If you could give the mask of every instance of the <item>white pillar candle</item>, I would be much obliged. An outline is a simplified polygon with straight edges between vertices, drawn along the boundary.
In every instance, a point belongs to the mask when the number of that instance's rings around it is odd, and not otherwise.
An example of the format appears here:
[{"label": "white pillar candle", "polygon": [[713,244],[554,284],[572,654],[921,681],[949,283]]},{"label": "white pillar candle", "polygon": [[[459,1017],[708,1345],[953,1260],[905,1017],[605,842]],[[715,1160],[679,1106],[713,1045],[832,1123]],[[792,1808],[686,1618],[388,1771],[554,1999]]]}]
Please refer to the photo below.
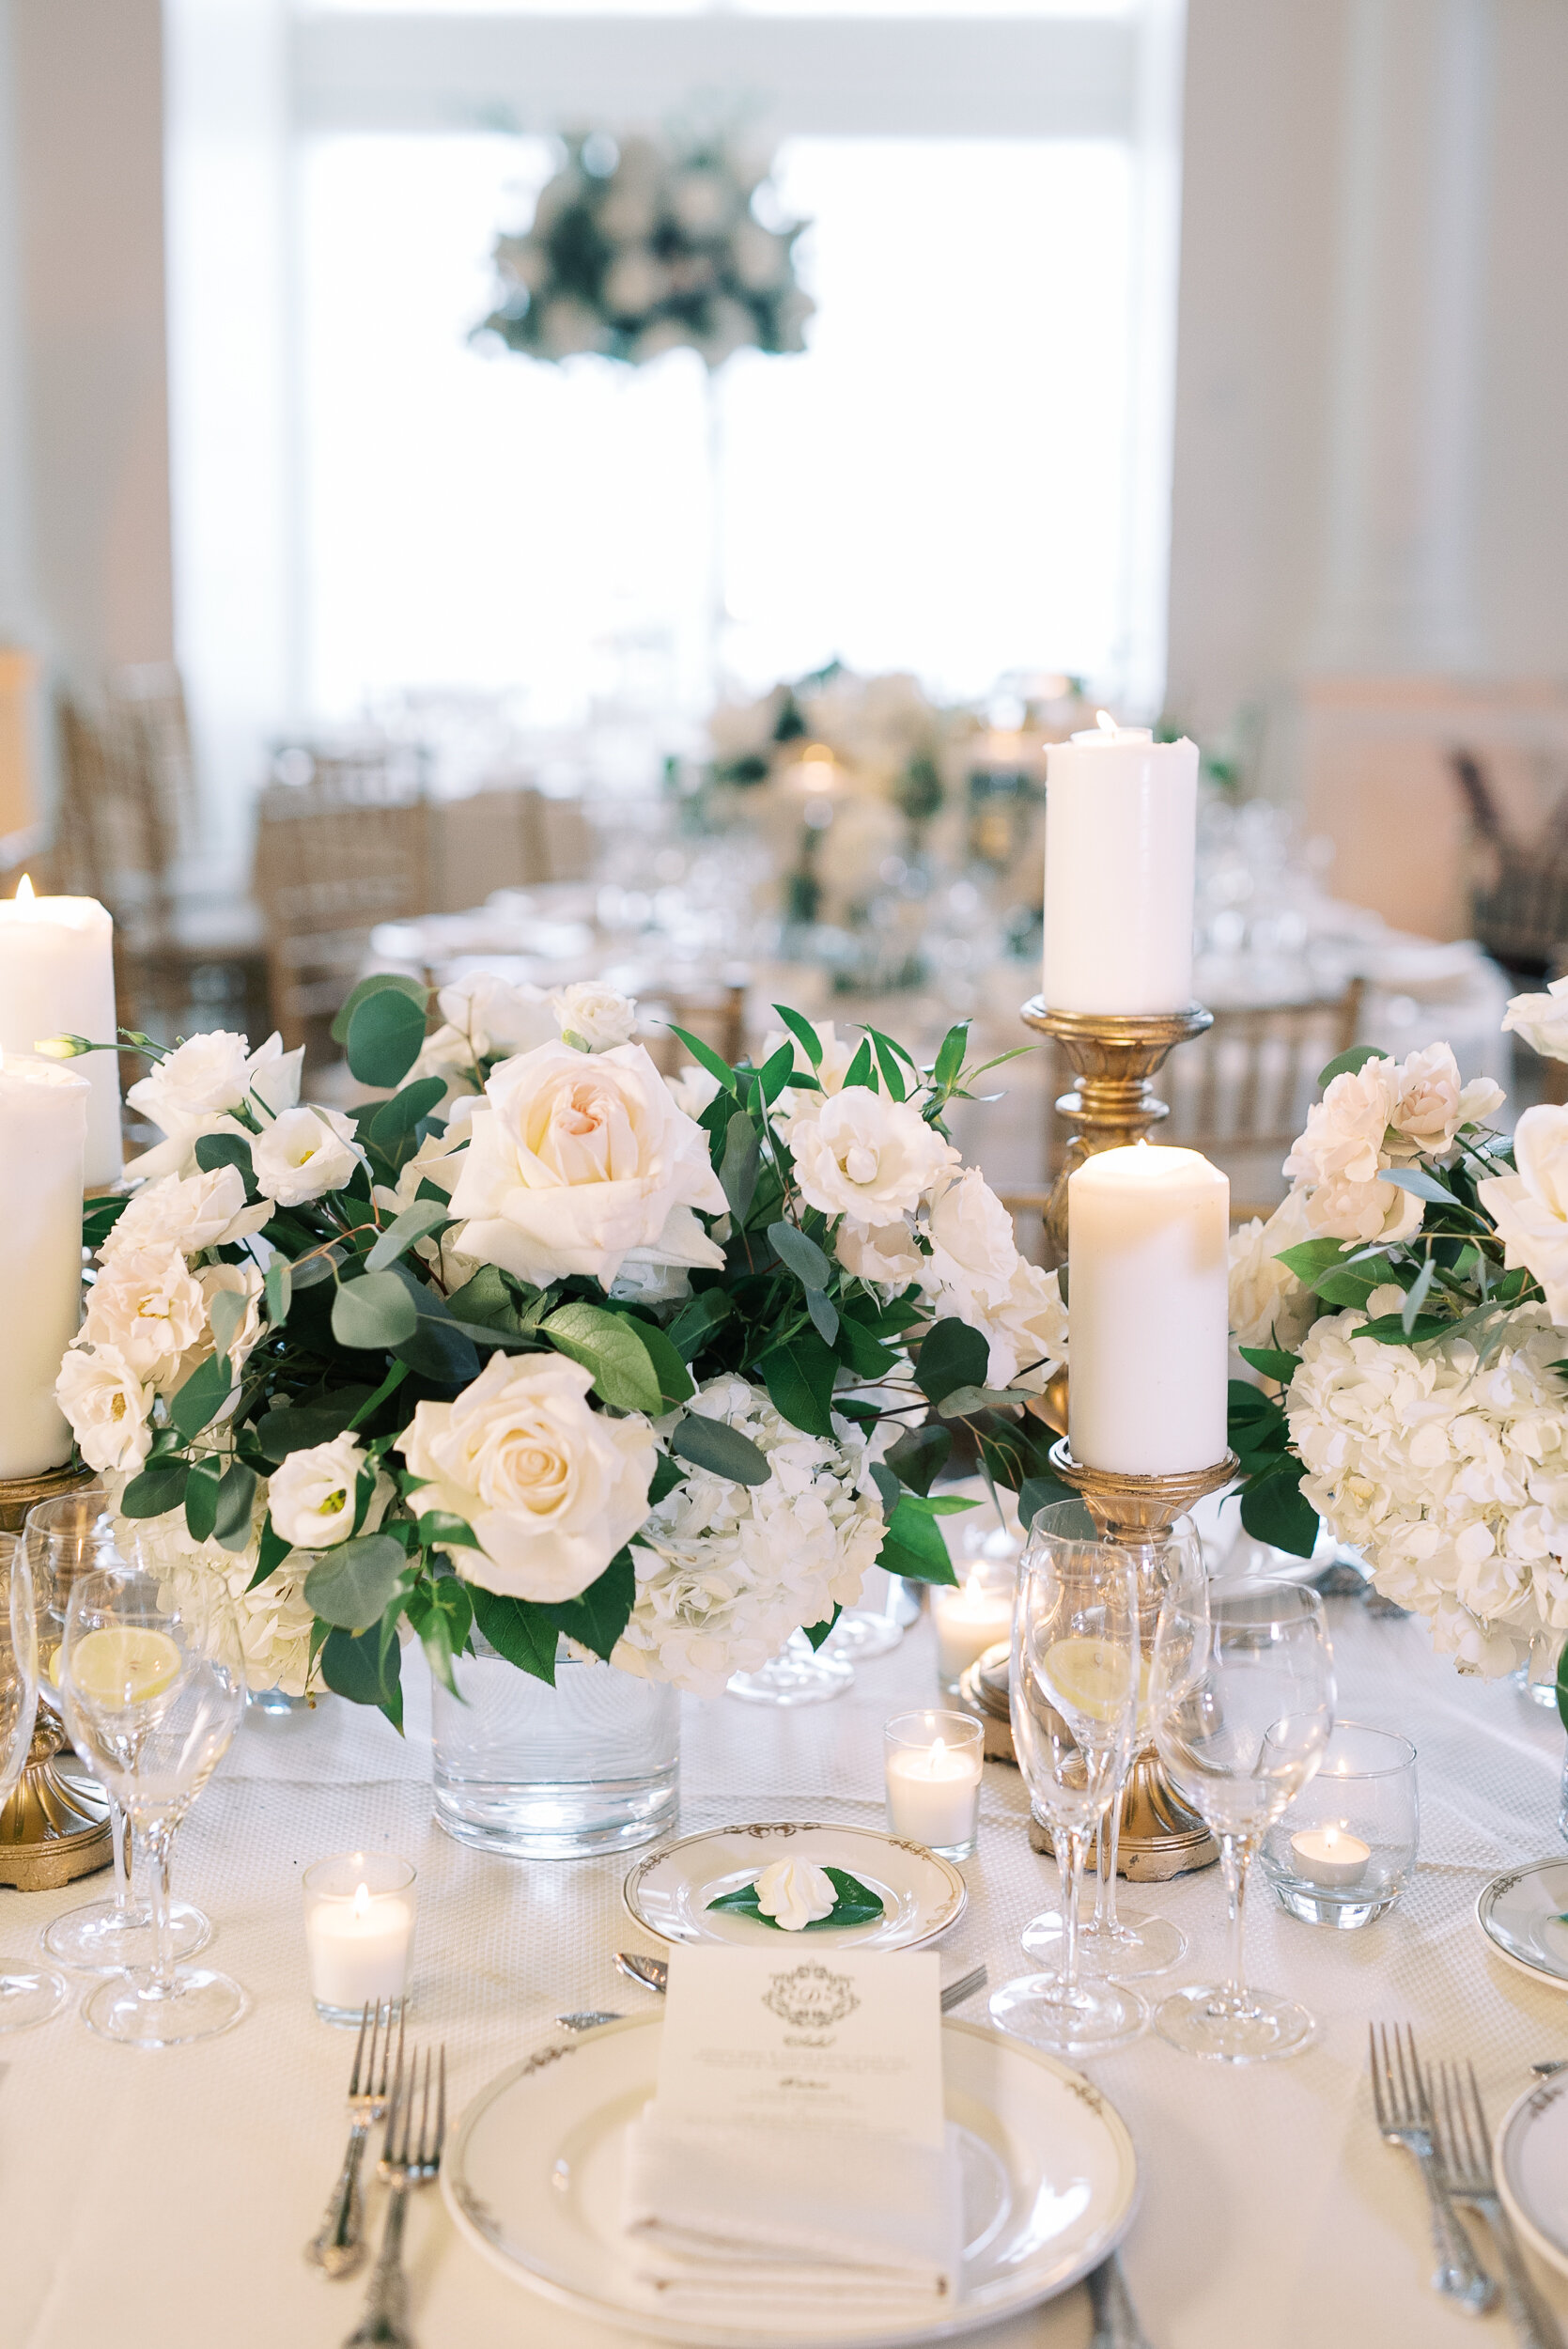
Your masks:
[{"label": "white pillar candle", "polygon": [[[67,1032],[85,1036],[95,1043],[113,1042],[116,1029],[112,919],[105,908],[93,899],[63,896],[37,897],[24,876],[14,898],[0,901],[0,1051],[31,1054],[39,1042]],[[115,1052],[98,1052],[78,1064],[90,1088],[85,1173],[89,1189],[114,1184],[122,1174],[118,1062]]]},{"label": "white pillar candle", "polygon": [[1198,752],[1192,741],[1156,744],[1148,729],[1117,727],[1102,712],[1099,728],[1048,749],[1043,993],[1048,1008],[1073,1012],[1130,1015],[1181,1010],[1191,1003]]},{"label": "white pillar candle", "polygon": [[1010,1639],[1015,1591],[1013,1583],[994,1582],[976,1573],[957,1586],[932,1585],[931,1607],[937,1634],[939,1680],[951,1686],[989,1647]]},{"label": "white pillar candle", "polygon": [[1196,1151],[1141,1143],[1092,1156],[1068,1180],[1068,1235],[1070,1333],[1069,1438],[1073,1457],[1087,1467],[1126,1474],[1157,1475],[1209,1468],[1227,1451],[1228,1252],[1229,1187],[1226,1177]]},{"label": "white pillar candle", "polygon": [[1343,1828],[1330,1826],[1296,1831],[1291,1838],[1291,1854],[1302,1878],[1325,1890],[1344,1890],[1360,1883],[1371,1858],[1371,1846]]},{"label": "white pillar candle", "polygon": [[884,1729],[885,1784],[889,1832],[943,1852],[964,1855],[975,1841],[983,1762],[982,1723],[969,1716],[935,1711],[896,1717]]},{"label": "white pillar candle", "polygon": [[5,1343],[0,1347],[0,1478],[32,1477],[67,1462],[71,1451],[70,1430],[54,1401],[54,1389],[63,1355],[79,1326],[82,1274],[82,1211],[84,1154],[90,1090],[86,1080],[69,1065],[0,1052],[0,1301],[6,1320]]}]

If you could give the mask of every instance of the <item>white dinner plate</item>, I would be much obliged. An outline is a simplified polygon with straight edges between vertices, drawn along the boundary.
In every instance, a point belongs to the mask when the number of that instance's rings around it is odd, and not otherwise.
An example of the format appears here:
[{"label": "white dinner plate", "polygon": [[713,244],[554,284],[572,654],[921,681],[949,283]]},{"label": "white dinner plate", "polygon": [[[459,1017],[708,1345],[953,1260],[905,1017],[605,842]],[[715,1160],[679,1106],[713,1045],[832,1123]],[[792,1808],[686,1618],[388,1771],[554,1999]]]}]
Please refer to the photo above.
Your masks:
[{"label": "white dinner plate", "polygon": [[941,2027],[946,2112],[961,2132],[966,2242],[959,2300],[924,2319],[828,2308],[807,2316],[789,2305],[759,2298],[737,2324],[666,2315],[633,2274],[618,2221],[624,2133],[656,2091],[661,2016],[632,2017],[541,2047],[485,2088],[461,2116],[441,2171],[441,2186],[458,2229],[502,2270],[553,2302],[591,2318],[699,2349],[752,2349],[756,2342],[811,2342],[817,2349],[893,2349],[964,2334],[1032,2307],[1070,2287],[1109,2254],[1130,2224],[1138,2191],[1134,2148],[1123,2119],[1082,2074],[986,2027],[948,2019]]},{"label": "white dinner plate", "polygon": [[967,1904],[967,1888],[958,1869],[923,1846],[868,1828],[766,1823],[722,1828],[679,1839],[653,1852],[631,1868],[622,1889],[632,1918],[658,1937],[671,1942],[716,1942],[751,1947],[776,1943],[780,1929],[740,1913],[711,1910],[710,1903],[751,1883],[765,1866],[783,1858],[845,1870],[883,1898],[882,1920],[842,1928],[821,1927],[811,1932],[811,1942],[893,1950],[919,1945],[936,1938],[957,1921]]},{"label": "white dinner plate", "polygon": [[1484,1887],[1477,1902],[1477,1920],[1498,1954],[1535,1979],[1568,1987],[1568,1924],[1560,1921],[1568,1908],[1568,1860],[1548,1859],[1498,1875]]},{"label": "white dinner plate", "polygon": [[1568,2074],[1544,2081],[1526,2092],[1505,2115],[1495,2140],[1495,2167],[1501,2198],[1520,2234],[1545,2262],[1568,2275]]}]

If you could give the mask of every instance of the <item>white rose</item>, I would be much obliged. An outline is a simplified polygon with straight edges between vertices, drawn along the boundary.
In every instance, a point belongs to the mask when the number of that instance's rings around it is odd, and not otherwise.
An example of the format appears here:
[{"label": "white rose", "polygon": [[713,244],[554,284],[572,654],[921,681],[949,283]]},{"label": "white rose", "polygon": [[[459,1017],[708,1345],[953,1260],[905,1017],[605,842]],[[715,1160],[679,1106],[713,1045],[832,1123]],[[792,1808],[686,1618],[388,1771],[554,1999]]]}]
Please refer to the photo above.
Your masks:
[{"label": "white rose", "polygon": [[509,1358],[498,1352],[453,1404],[420,1401],[400,1446],[410,1470],[430,1482],[418,1505],[451,1511],[471,1524],[482,1551],[461,1550],[458,1561],[464,1578],[505,1595],[551,1604],[570,1599],[595,1581],[646,1517],[657,1447],[649,1423],[639,1414],[618,1419],[588,1407],[589,1371],[557,1355]]},{"label": "white rose", "polygon": [[1368,1185],[1389,1162],[1384,1144],[1397,1104],[1398,1065],[1390,1059],[1373,1057],[1358,1071],[1342,1073],[1331,1081],[1321,1099],[1309,1112],[1306,1128],[1295,1144],[1282,1171],[1291,1180],[1312,1184],[1341,1181]]},{"label": "white rose", "polygon": [[960,1294],[970,1291],[987,1302],[1005,1295],[1019,1259],[1011,1216],[977,1169],[970,1169],[934,1194],[927,1220],[927,1232],[933,1247],[926,1269],[927,1283]]},{"label": "white rose", "polygon": [[[1391,1155],[1409,1159],[1422,1155],[1439,1158],[1449,1153],[1460,1129],[1488,1117],[1504,1100],[1503,1089],[1485,1078],[1462,1087],[1456,1060],[1449,1044],[1438,1043],[1408,1055],[1396,1076],[1396,1097],[1388,1146]],[[1398,1149],[1394,1136],[1407,1146]]]},{"label": "white rose", "polygon": [[858,1086],[802,1111],[792,1122],[790,1140],[799,1185],[804,1201],[831,1219],[846,1214],[863,1226],[883,1226],[910,1212],[948,1168],[958,1163],[958,1153],[934,1131],[913,1108]]},{"label": "white rose", "polygon": [[325,1108],[299,1107],[285,1111],[252,1142],[252,1161],[257,1188],[282,1207],[296,1206],[344,1186],[365,1156],[353,1136],[353,1124],[344,1112]]},{"label": "white rose", "polygon": [[1421,1228],[1424,1212],[1423,1203],[1411,1192],[1383,1180],[1357,1181],[1346,1177],[1331,1179],[1301,1190],[1310,1236],[1368,1242],[1379,1240],[1391,1244],[1410,1237]]},{"label": "white rose", "polygon": [[476,1064],[533,1047],[552,1037],[557,1031],[545,990],[530,984],[511,982],[492,972],[481,971],[468,974],[439,991],[438,1002],[443,1023],[426,1042],[409,1080],[441,1074],[452,1089],[459,1080],[473,1088],[478,1081],[474,1074]]},{"label": "white rose", "polygon": [[303,1048],[285,1055],[276,1033],[252,1054],[245,1037],[233,1032],[213,1031],[193,1036],[165,1056],[148,1075],[128,1090],[127,1101],[164,1133],[166,1141],[132,1163],[128,1173],[148,1179],[194,1171],[194,1144],[202,1135],[221,1131],[244,1131],[230,1115],[252,1093],[275,1113],[297,1100]]},{"label": "white rose", "polygon": [[1540,1055],[1568,1061],[1568,976],[1553,982],[1545,993],[1522,994],[1510,999],[1502,1024],[1502,1031],[1522,1034]]},{"label": "white rose", "polygon": [[595,981],[577,982],[551,994],[549,1001],[561,1034],[578,1036],[595,1053],[629,1044],[635,1031],[637,1016],[636,1003],[618,990]]},{"label": "white rose", "polygon": [[1542,1285],[1554,1323],[1568,1327],[1568,1108],[1543,1104],[1527,1109],[1519,1117],[1514,1136],[1515,1174],[1489,1177],[1477,1184],[1477,1197],[1505,1243],[1505,1263],[1509,1268],[1526,1268]]},{"label": "white rose", "polygon": [[1061,1297],[1059,1270],[1048,1271],[1019,1256],[1005,1295],[975,1323],[988,1340],[987,1383],[994,1388],[1013,1386],[1042,1393],[1055,1372],[1068,1361],[1068,1311]]},{"label": "white rose", "polygon": [[710,1071],[697,1064],[689,1064],[673,1076],[665,1077],[666,1086],[676,1105],[687,1115],[695,1121],[708,1108],[722,1088],[718,1079]]},{"label": "white rose", "polygon": [[354,1523],[356,1481],[367,1459],[358,1437],[345,1432],[330,1442],[291,1452],[272,1472],[268,1485],[269,1506],[274,1532],[293,1548],[322,1550],[346,1539]]},{"label": "white rose", "polygon": [[727,1204],[709,1159],[706,1137],[675,1105],[644,1049],[628,1044],[587,1057],[559,1042],[514,1058],[494,1070],[472,1119],[469,1150],[451,1200],[455,1216],[468,1219],[455,1242],[465,1253],[541,1285],[573,1272],[611,1283],[628,1255],[645,1251],[662,1261],[722,1268],[723,1252],[702,1232],[692,1210],[722,1215]]},{"label": "white rose", "polygon": [[908,1224],[903,1221],[867,1227],[846,1217],[839,1225],[834,1241],[834,1252],[841,1266],[851,1275],[871,1283],[901,1289],[923,1277],[926,1265]]},{"label": "white rose", "polygon": [[207,1329],[206,1299],[179,1248],[170,1241],[114,1252],[101,1271],[87,1298],[82,1334],[86,1344],[116,1349],[136,1377],[164,1392],[179,1384],[181,1360],[203,1337]]},{"label": "white rose", "polygon": [[1283,1251],[1312,1237],[1304,1192],[1296,1190],[1266,1220],[1255,1218],[1233,1234],[1230,1241],[1229,1308],[1231,1332],[1238,1345],[1295,1352],[1319,1310],[1317,1299],[1278,1258]]},{"label": "white rose", "polygon": [[55,1397],[70,1424],[85,1460],[98,1472],[136,1471],[144,1464],[151,1442],[150,1416],[154,1399],[153,1389],[142,1382],[117,1347],[101,1342],[90,1349],[74,1345],[64,1356],[55,1385]]},{"label": "white rose", "polygon": [[114,1225],[99,1252],[103,1261],[121,1249],[171,1242],[188,1256],[240,1240],[259,1230],[272,1211],[267,1203],[246,1207],[244,1180],[236,1166],[227,1165],[184,1177],[170,1174],[149,1184],[133,1196]]}]

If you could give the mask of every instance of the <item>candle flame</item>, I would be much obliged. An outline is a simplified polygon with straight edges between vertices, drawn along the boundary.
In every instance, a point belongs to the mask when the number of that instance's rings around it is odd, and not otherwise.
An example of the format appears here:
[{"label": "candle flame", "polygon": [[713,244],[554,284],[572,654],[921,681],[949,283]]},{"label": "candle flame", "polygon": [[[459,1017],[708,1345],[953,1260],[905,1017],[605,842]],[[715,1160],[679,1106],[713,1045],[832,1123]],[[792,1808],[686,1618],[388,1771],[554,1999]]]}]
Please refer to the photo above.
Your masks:
[{"label": "candle flame", "polygon": [[939,1736],[928,1750],[927,1766],[928,1774],[934,1777],[939,1775],[945,1758],[945,1741]]},{"label": "candle flame", "polygon": [[1330,1854],[1336,1849],[1340,1839],[1340,1828],[1330,1826],[1324,1829],[1324,1841],[1326,1851]]},{"label": "candle flame", "polygon": [[1096,724],[1105,733],[1114,736],[1118,731],[1118,721],[1109,712],[1102,708],[1096,710]]},{"label": "candle flame", "polygon": [[362,1880],[358,1886],[353,1900],[353,1913],[357,1921],[365,1919],[369,1914],[370,1899],[367,1884]]},{"label": "candle flame", "polygon": [[18,884],[15,894],[15,901],[19,903],[26,903],[34,901],[36,894],[29,875],[24,872]]}]

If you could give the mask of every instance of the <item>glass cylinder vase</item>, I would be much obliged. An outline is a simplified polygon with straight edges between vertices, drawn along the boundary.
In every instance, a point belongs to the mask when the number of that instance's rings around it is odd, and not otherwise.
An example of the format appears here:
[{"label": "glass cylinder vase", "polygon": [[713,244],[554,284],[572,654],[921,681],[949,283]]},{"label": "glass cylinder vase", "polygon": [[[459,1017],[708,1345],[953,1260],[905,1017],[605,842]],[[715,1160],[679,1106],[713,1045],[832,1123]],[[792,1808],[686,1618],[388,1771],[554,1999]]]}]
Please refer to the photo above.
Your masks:
[{"label": "glass cylinder vase", "polygon": [[431,1693],[434,1816],[447,1834],[476,1848],[522,1859],[567,1859],[634,1847],[668,1832],[675,1823],[678,1798],[679,1697],[674,1687],[628,1674],[596,1658],[585,1660],[559,1643],[553,1688],[505,1661],[475,1631],[474,1654],[454,1659],[458,1699],[437,1681]]}]

